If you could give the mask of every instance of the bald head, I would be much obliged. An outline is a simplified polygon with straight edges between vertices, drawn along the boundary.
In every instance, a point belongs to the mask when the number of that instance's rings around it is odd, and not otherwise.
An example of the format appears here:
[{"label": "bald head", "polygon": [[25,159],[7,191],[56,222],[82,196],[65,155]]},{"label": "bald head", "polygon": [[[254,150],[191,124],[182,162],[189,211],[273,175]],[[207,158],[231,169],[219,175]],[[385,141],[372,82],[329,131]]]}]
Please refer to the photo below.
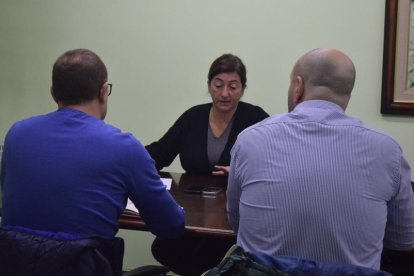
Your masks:
[{"label": "bald head", "polygon": [[311,51],[299,58],[293,69],[291,77],[293,81],[296,78],[300,78],[303,84],[304,93],[298,103],[305,100],[317,99],[328,100],[336,103],[345,109],[349,101],[351,92],[354,86],[355,78],[355,69],[353,63],[348,56],[338,50],[334,49],[319,48]]}]

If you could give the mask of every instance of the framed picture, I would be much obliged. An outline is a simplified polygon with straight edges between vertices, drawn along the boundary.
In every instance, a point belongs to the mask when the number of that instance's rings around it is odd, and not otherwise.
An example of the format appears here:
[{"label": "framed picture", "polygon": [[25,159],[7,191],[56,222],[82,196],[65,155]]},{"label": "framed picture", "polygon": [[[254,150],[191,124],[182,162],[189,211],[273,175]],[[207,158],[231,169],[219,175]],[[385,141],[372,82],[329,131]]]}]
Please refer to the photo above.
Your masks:
[{"label": "framed picture", "polygon": [[388,114],[414,115],[414,0],[386,0],[384,38],[383,71],[382,93],[381,104],[381,113]]}]

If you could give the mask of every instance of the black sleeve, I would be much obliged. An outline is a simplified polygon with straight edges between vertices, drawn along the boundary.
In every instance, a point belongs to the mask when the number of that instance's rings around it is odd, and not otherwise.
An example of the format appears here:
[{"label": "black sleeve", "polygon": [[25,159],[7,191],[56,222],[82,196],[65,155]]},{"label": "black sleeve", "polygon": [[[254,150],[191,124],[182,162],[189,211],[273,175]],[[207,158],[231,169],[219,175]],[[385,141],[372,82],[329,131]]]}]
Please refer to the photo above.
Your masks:
[{"label": "black sleeve", "polygon": [[237,127],[237,135],[243,130],[248,127],[257,123],[269,117],[269,114],[264,111],[261,107],[249,104],[247,104],[243,102],[243,106],[242,104],[240,110],[237,115],[238,115],[237,120],[238,120]]},{"label": "black sleeve", "polygon": [[177,119],[177,120],[169,129],[162,138],[157,141],[150,144],[145,147],[153,159],[154,159],[157,170],[161,170],[163,168],[169,166],[173,162],[175,158],[179,153],[181,149],[181,144],[183,140],[183,136],[187,123],[186,112]]}]

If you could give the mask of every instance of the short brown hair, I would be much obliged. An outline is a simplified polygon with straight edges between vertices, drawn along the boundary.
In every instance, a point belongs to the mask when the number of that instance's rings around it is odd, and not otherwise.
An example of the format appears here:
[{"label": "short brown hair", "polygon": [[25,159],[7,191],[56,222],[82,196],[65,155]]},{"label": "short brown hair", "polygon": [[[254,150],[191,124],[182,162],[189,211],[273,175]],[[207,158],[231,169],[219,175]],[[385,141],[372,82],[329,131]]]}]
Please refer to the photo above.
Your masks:
[{"label": "short brown hair", "polygon": [[211,64],[208,75],[208,81],[209,85],[210,83],[215,76],[222,73],[228,73],[235,72],[239,75],[243,89],[244,87],[245,89],[247,80],[246,75],[246,70],[245,66],[240,58],[234,55],[230,54],[223,54],[223,55],[219,57]]},{"label": "short brown hair", "polygon": [[66,52],[59,57],[53,65],[52,78],[52,92],[56,101],[64,105],[71,105],[89,101],[97,97],[98,97],[100,89],[105,81],[107,81],[107,71],[105,66],[101,59],[92,51],[85,49],[75,49]]}]

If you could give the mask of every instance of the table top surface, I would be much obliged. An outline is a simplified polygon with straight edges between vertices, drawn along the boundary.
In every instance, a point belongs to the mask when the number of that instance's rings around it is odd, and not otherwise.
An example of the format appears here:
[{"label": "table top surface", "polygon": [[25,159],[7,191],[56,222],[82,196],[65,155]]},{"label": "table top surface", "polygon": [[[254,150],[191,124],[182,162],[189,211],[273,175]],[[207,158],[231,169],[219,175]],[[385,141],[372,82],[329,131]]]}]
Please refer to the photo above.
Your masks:
[{"label": "table top surface", "polygon": [[[188,233],[193,234],[207,235],[221,237],[230,237],[234,239],[235,235],[230,226],[227,217],[226,204],[227,200],[226,197],[227,177],[221,176],[179,173],[160,172],[160,176],[164,178],[172,178],[172,182],[170,192],[179,205],[183,207],[186,213],[186,228]],[[120,227],[124,229],[139,230],[149,231],[144,222],[138,214],[126,210],[119,220]],[[208,187],[219,187],[224,190],[215,196],[209,196],[194,194],[189,194],[184,192],[185,189],[193,185]],[[413,188],[414,191],[414,182],[412,182]]]},{"label": "table top surface", "polygon": [[[179,205],[183,207],[186,213],[186,229],[188,233],[192,234],[209,235],[221,237],[236,237],[231,229],[227,219],[226,204],[226,197],[227,177],[221,176],[174,173],[160,172],[160,176],[164,178],[172,178],[172,182],[170,192]],[[121,217],[119,221],[120,227],[124,229],[139,230],[148,230],[145,225],[144,221],[136,214],[132,212],[126,211]],[[184,190],[193,185],[208,187],[219,187],[223,190],[216,195],[206,195],[185,193]]]}]

